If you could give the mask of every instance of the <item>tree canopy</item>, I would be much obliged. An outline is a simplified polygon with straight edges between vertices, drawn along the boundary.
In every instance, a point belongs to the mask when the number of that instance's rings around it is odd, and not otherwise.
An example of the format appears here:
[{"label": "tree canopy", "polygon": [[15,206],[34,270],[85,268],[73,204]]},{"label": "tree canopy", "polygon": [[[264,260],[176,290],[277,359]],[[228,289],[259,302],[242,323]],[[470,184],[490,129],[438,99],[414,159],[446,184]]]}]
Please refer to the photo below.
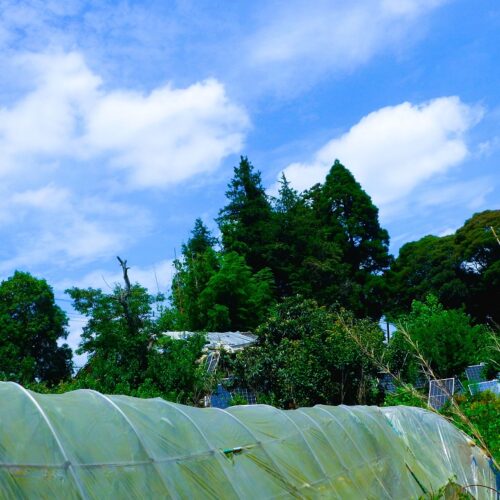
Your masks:
[{"label": "tree canopy", "polygon": [[500,228],[500,210],[486,210],[471,217],[452,235],[442,237],[434,236],[427,236],[417,241],[405,244],[400,250],[399,255],[387,276],[387,285],[389,289],[390,299],[387,312],[396,315],[409,311],[413,299],[424,300],[427,294],[431,293],[437,296],[438,300],[447,308],[464,308],[477,322],[488,322],[493,325],[500,323],[500,314],[497,297],[500,296],[500,244],[495,236]]},{"label": "tree canopy", "polygon": [[274,308],[267,321],[257,329],[258,341],[256,346],[248,348],[238,355],[236,371],[241,380],[257,391],[266,395],[273,404],[286,408],[309,406],[320,403],[331,404],[360,404],[372,401],[371,386],[376,374],[376,368],[344,326],[346,321],[357,330],[358,337],[363,339],[367,349],[382,350],[383,333],[377,325],[365,320],[353,320],[346,311],[335,314],[313,301],[297,296],[288,298]]},{"label": "tree canopy", "polygon": [[411,312],[401,317],[398,322],[399,326],[391,341],[390,348],[394,370],[399,371],[411,380],[416,374],[415,364],[417,355],[422,355],[437,378],[445,378],[461,375],[467,366],[484,361],[485,351],[488,346],[488,330],[482,325],[473,325],[470,317],[461,310],[457,309],[445,309],[434,295],[428,295],[424,301],[413,301]]},{"label": "tree canopy", "polygon": [[225,251],[229,252],[233,251],[243,256],[254,272],[259,271],[269,265],[268,246],[273,239],[273,230],[271,206],[262,184],[260,172],[256,171],[253,166],[246,157],[241,157],[239,165],[234,168],[234,175],[228,186],[226,193],[228,204],[220,210],[217,221],[222,235],[222,243]]},{"label": "tree canopy", "polygon": [[0,283],[0,378],[17,381],[24,384],[37,381],[45,382],[52,385],[71,376],[72,367],[72,351],[66,344],[59,345],[58,342],[67,338],[67,317],[63,310],[55,304],[53,291],[45,280],[36,278],[25,272],[16,271],[13,276]]}]

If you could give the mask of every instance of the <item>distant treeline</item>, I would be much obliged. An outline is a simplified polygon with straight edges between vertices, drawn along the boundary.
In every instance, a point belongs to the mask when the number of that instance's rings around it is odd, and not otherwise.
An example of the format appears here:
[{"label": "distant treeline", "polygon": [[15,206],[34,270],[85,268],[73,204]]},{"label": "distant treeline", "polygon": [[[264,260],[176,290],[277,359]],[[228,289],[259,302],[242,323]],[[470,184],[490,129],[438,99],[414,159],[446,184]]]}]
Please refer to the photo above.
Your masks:
[{"label": "distant treeline", "polygon": [[446,308],[462,308],[478,322],[498,323],[500,319],[498,300],[500,293],[500,244],[494,231],[500,227],[500,210],[488,210],[473,216],[453,235],[443,237],[429,236],[403,246],[396,260],[389,253],[389,234],[380,226],[377,207],[348,170],[336,160],[324,181],[301,193],[294,190],[283,175],[277,197],[268,196],[262,184],[260,175],[246,158],[242,158],[226,191],[227,203],[220,211],[217,221],[221,236],[217,241],[200,219],[196,220],[190,239],[182,247],[182,257],[175,262],[176,272],[172,287],[172,328],[195,330],[219,330],[252,329],[260,323],[270,305],[297,294],[327,306],[340,306],[350,311],[357,317],[369,317],[378,321],[382,314],[390,318],[409,311],[414,299],[422,300],[432,292]]}]

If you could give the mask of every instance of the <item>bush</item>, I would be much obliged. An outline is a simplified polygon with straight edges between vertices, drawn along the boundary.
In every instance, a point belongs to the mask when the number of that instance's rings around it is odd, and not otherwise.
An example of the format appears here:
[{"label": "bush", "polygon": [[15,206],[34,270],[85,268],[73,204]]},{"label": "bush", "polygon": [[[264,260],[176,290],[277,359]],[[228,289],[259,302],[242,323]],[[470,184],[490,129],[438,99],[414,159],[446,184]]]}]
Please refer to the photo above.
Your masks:
[{"label": "bush", "polygon": [[272,400],[278,407],[289,408],[319,404],[362,404],[374,401],[373,383],[377,371],[371,359],[363,352],[351,333],[355,330],[355,336],[368,350],[381,351],[383,347],[383,334],[377,324],[363,320],[356,320],[347,313],[335,314],[313,301],[296,296],[287,299],[275,307],[269,318],[257,331],[258,341],[255,347],[248,348],[238,354],[235,365],[236,374],[241,384],[252,388],[259,394]]},{"label": "bush", "polygon": [[388,393],[386,394],[383,406],[396,406],[400,405],[427,408],[426,397],[411,386],[405,386],[403,387],[398,387],[394,393]]},{"label": "bush", "polygon": [[[466,397],[462,396],[457,396],[456,401],[460,409],[463,413],[477,429],[497,463],[500,461],[500,397],[489,391],[485,391],[473,396]],[[447,406],[443,410],[443,414],[452,420],[456,426],[468,434],[475,439],[469,425],[465,424],[451,407]]]}]

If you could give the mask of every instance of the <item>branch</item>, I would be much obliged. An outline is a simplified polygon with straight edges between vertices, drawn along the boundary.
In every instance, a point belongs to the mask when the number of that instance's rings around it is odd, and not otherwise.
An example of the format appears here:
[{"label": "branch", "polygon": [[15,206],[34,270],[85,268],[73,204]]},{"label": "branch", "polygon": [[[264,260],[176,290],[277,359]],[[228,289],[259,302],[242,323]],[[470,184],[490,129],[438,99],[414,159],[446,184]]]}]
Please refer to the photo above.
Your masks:
[{"label": "branch", "polygon": [[123,273],[123,277],[125,282],[127,294],[130,293],[131,286],[128,274],[129,267],[127,267],[127,260],[123,260],[118,256],[117,255],[117,260],[118,260],[122,268]]}]

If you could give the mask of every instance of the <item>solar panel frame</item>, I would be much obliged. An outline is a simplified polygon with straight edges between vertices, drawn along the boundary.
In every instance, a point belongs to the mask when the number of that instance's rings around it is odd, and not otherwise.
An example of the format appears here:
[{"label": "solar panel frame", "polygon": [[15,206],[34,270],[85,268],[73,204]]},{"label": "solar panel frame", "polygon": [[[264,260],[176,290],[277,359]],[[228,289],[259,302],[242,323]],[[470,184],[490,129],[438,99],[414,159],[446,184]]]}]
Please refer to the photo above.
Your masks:
[{"label": "solar panel frame", "polygon": [[233,389],[229,390],[222,384],[218,384],[216,390],[211,394],[210,399],[210,406],[216,408],[225,409],[229,407],[232,399],[236,394],[246,399],[248,405],[252,405],[257,404],[257,398],[255,392],[247,388],[238,387]]},{"label": "solar panel frame", "polygon": [[218,351],[210,351],[207,355],[206,361],[207,371],[209,373],[213,373],[215,372],[219,362],[220,358],[220,352]]},{"label": "solar panel frame", "polygon": [[257,400],[255,392],[247,388],[237,388],[233,391],[233,395],[237,394],[241,396],[246,399],[247,403],[247,404],[251,405],[253,404],[257,404]]},{"label": "solar panel frame", "polygon": [[455,387],[455,378],[448,378],[446,379],[430,380],[429,386],[428,405],[434,409],[438,410],[451,398],[454,393]]},{"label": "solar panel frame", "polygon": [[465,390],[465,388],[458,377],[455,377],[455,389],[454,393],[460,394],[464,394]]}]

